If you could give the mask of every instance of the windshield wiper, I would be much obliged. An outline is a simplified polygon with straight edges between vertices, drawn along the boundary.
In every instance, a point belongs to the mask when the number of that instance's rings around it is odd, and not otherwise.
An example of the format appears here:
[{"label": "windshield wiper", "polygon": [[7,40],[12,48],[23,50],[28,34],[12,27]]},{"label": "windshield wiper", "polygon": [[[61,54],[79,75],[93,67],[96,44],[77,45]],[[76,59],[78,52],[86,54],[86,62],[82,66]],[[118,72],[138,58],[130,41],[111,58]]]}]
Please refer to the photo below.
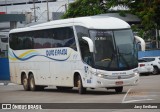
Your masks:
[{"label": "windshield wiper", "polygon": [[118,55],[116,56],[121,56],[119,57],[118,60],[119,65],[120,63],[120,57],[122,58],[122,59],[125,64],[126,66],[127,64],[128,69],[130,67],[128,63],[125,58],[124,58],[122,54],[129,55],[128,53],[121,53],[119,52],[119,48],[117,46],[117,49]]}]

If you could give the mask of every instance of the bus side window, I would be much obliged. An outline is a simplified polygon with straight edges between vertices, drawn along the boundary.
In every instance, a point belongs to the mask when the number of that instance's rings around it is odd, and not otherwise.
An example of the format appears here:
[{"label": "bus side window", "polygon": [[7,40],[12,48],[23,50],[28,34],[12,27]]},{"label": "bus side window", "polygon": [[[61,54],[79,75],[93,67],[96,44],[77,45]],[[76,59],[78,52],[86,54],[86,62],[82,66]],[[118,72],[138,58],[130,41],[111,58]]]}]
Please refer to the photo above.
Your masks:
[{"label": "bus side window", "polygon": [[75,50],[76,52],[77,50],[76,43],[74,34],[73,29],[72,27],[68,27],[66,30],[66,37],[65,46],[67,46]]},{"label": "bus side window", "polygon": [[52,29],[52,46],[55,47],[69,47],[75,50],[76,52],[77,50],[74,34],[73,32],[73,28],[71,27],[61,27],[63,28],[58,28]]},{"label": "bus side window", "polygon": [[30,32],[24,32],[26,33],[22,33],[20,37],[23,39],[23,46],[22,44],[23,48],[21,49],[33,49],[33,38],[30,34]]}]

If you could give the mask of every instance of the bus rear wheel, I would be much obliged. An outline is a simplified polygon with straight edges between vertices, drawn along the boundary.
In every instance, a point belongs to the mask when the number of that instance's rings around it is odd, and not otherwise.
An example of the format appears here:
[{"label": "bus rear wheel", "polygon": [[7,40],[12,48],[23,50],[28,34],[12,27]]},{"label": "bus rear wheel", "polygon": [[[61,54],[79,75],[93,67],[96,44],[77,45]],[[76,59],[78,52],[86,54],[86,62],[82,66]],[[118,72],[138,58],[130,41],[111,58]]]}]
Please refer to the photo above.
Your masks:
[{"label": "bus rear wheel", "polygon": [[29,86],[31,91],[35,91],[36,89],[35,80],[33,75],[31,74],[29,77]]},{"label": "bus rear wheel", "polygon": [[22,81],[23,87],[25,91],[29,91],[29,83],[27,78],[25,74],[23,77],[22,75]]},{"label": "bus rear wheel", "polygon": [[40,91],[45,89],[44,88],[47,86],[39,86],[35,85],[35,80],[33,75],[31,74],[29,77],[29,87],[31,91],[38,91],[36,90]]},{"label": "bus rear wheel", "polygon": [[85,94],[86,92],[86,88],[83,87],[81,76],[79,75],[77,83],[78,87],[78,90],[79,94]]}]

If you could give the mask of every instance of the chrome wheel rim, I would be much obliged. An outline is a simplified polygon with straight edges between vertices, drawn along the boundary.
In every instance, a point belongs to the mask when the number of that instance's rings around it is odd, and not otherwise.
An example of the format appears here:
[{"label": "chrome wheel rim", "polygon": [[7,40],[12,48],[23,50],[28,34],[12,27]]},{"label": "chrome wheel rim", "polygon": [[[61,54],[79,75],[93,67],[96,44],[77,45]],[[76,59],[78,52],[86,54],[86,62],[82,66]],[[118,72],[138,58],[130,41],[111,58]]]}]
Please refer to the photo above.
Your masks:
[{"label": "chrome wheel rim", "polygon": [[25,77],[23,80],[23,86],[26,87],[27,85],[27,79]]},{"label": "chrome wheel rim", "polygon": [[31,88],[34,88],[34,81],[32,77],[30,84]]},{"label": "chrome wheel rim", "polygon": [[78,89],[79,89],[81,85],[81,84],[80,80],[77,81]]}]

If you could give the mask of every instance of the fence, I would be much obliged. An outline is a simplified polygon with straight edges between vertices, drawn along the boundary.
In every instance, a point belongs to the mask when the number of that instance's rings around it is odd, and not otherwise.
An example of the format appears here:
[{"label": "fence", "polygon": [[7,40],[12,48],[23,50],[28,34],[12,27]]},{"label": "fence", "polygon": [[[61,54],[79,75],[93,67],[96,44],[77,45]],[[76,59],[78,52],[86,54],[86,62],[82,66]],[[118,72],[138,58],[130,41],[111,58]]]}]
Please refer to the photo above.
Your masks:
[{"label": "fence", "polygon": [[149,51],[139,51],[138,54],[138,58],[147,57],[149,57],[152,56],[150,57],[155,56],[160,56],[160,50],[151,50]]},{"label": "fence", "polygon": [[10,80],[9,69],[9,63],[8,58],[0,58],[0,80]]}]

